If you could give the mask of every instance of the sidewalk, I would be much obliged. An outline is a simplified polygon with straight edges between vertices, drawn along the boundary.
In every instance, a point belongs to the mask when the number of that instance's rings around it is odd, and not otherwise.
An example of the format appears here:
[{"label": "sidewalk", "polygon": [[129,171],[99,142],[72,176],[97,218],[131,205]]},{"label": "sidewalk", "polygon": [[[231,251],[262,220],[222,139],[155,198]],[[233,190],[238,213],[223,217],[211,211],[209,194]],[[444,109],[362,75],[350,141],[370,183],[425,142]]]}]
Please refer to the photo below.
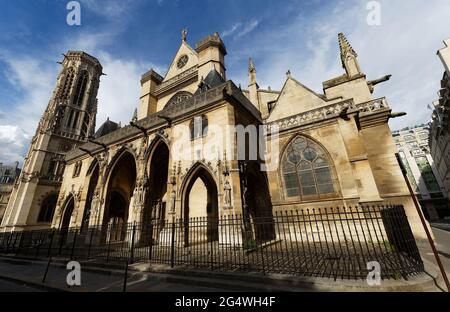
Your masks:
[{"label": "sidewalk", "polygon": [[[450,232],[437,228],[433,224],[432,230],[435,237],[435,245],[442,263],[449,279],[450,279]],[[434,255],[431,248],[427,242],[422,244],[418,244],[419,251],[426,267],[427,271],[431,273],[432,275],[437,277],[437,282],[439,286],[443,289],[447,289],[444,282],[442,277]]]},{"label": "sidewalk", "polygon": [[[40,289],[46,291],[93,292],[122,292],[124,283],[125,271],[111,269],[89,268],[83,268],[83,264],[81,264],[81,287],[68,287],[66,281],[67,275],[70,271],[66,269],[63,264],[57,263],[50,265],[45,284],[42,280],[47,266],[47,262],[39,261],[18,260],[6,258],[0,258],[0,281],[13,281],[23,283],[35,289]],[[127,291],[131,292],[135,291],[144,292],[190,292],[227,291],[223,289],[197,286],[190,286],[170,282],[162,276],[154,274],[152,278],[141,273],[136,271],[128,273],[127,284]]]},{"label": "sidewalk", "polygon": [[[236,273],[206,272],[190,270],[176,269],[160,265],[137,264],[129,267],[127,286],[127,292],[206,292],[245,291],[280,292],[334,292],[338,291],[345,292],[357,292],[362,291],[371,292],[402,291],[440,291],[435,286],[432,278],[424,274],[408,281],[401,280],[395,281],[391,280],[383,281],[381,286],[371,287],[364,281],[338,280],[319,278],[300,278],[274,274],[266,275],[255,273]],[[68,287],[66,283],[66,277],[69,272],[62,263],[55,263],[50,266],[45,284],[41,282],[48,263],[41,261],[18,260],[9,258],[0,258],[0,280],[5,278],[29,284],[50,291],[97,292],[122,292],[124,283],[124,271],[111,268],[101,268],[81,264],[81,287]]]}]

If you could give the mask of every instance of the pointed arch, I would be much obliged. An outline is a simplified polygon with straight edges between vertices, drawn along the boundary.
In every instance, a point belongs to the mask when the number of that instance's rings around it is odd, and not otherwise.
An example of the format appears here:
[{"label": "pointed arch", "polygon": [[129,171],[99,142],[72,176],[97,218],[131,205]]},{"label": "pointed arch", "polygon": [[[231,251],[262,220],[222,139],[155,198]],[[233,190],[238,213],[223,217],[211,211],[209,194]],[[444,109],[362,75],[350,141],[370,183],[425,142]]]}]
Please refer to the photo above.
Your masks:
[{"label": "pointed arch", "polygon": [[89,74],[87,70],[82,70],[78,77],[78,79],[74,95],[73,104],[74,106],[81,107],[85,97],[86,92],[87,84],[89,80]]},{"label": "pointed arch", "polygon": [[[197,216],[203,218],[206,222],[206,233],[196,233],[196,242],[201,243],[203,237],[206,242],[217,241],[219,238],[219,229],[218,231],[219,220],[218,185],[213,173],[204,164],[197,162],[187,174],[181,186],[181,217],[184,223],[184,242],[185,246],[189,246],[192,242],[190,240],[191,232],[200,230],[197,228],[190,228],[191,214],[195,208]],[[191,192],[195,186],[200,181],[202,182],[206,191],[206,198],[202,198],[207,201],[199,204],[204,204],[204,207],[191,207]],[[197,195],[195,197],[197,200]]]},{"label": "pointed arch", "polygon": [[162,223],[165,218],[167,202],[167,186],[169,175],[170,152],[168,144],[161,138],[158,139],[153,141],[149,154],[149,157],[146,164],[146,174],[148,178],[147,185],[148,186],[145,203],[145,207],[143,217],[143,222],[146,223],[155,220]]},{"label": "pointed arch", "polygon": [[104,179],[103,183],[106,184],[109,180],[113,169],[122,156],[126,153],[128,153],[133,156],[134,161],[137,165],[137,158],[135,152],[131,149],[127,147],[123,146],[122,146],[115,152],[112,158],[108,163],[106,166],[104,175]]},{"label": "pointed arch", "polygon": [[83,187],[84,190],[83,195],[85,199],[85,203],[83,212],[83,216],[81,226],[83,230],[89,226],[89,220],[91,215],[92,205],[96,189],[99,183],[100,177],[100,167],[98,159],[94,158],[91,163],[89,167],[86,175],[85,184]]},{"label": "pointed arch", "polygon": [[333,160],[324,146],[309,136],[297,134],[290,139],[285,146],[280,158],[280,174],[284,192],[283,193],[287,199],[304,201],[324,199],[340,198],[341,193]]},{"label": "pointed arch", "polygon": [[156,134],[155,138],[151,141],[146,151],[144,156],[145,162],[145,169],[147,174],[149,174],[150,166],[152,160],[157,147],[161,144],[164,144],[167,148],[169,151],[169,155],[170,153],[170,144],[166,138],[162,135],[160,133],[156,133]]},{"label": "pointed arch", "polygon": [[52,222],[54,215],[54,214],[58,199],[58,194],[56,193],[50,193],[50,194],[46,196],[42,202],[39,213],[38,218],[38,222],[48,223]]},{"label": "pointed arch", "polygon": [[171,97],[167,103],[164,108],[165,110],[169,109],[174,106],[175,106],[179,103],[184,101],[192,97],[193,95],[193,94],[187,91],[180,91]]},{"label": "pointed arch", "polygon": [[130,203],[133,196],[136,182],[137,172],[137,163],[134,154],[125,149],[118,152],[111,163],[110,169],[108,173],[106,187],[106,195],[105,208],[103,212],[103,226],[110,228],[110,235],[109,240],[121,240],[125,239],[125,232],[128,219]]},{"label": "pointed arch", "polygon": [[75,197],[71,192],[67,197],[64,203],[62,210],[61,218],[59,227],[61,231],[67,232],[70,226],[70,223],[75,206]]}]

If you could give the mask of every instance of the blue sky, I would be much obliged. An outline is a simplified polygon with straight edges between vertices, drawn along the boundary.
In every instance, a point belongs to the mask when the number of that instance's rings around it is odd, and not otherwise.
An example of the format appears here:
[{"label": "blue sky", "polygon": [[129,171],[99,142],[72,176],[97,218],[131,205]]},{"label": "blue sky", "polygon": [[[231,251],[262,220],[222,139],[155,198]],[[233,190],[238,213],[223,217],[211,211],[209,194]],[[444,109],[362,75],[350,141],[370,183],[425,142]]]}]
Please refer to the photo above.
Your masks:
[{"label": "blue sky", "polygon": [[188,28],[188,41],[192,46],[204,36],[218,31],[222,36],[228,51],[226,62],[228,78],[245,87],[247,83],[247,61],[250,56],[255,60],[260,86],[276,89],[283,85],[288,68],[295,78],[318,92],[322,92],[321,83],[343,73],[338,53],[337,34],[344,31],[359,56],[362,69],[371,80],[387,74],[393,74],[391,81],[377,87],[376,96],[386,96],[394,111],[407,111],[408,117],[391,121],[393,129],[428,121],[431,113],[426,106],[436,99],[443,68],[435,52],[444,46],[442,41],[450,36],[450,6],[447,0],[381,0],[381,26],[369,26],[366,21],[368,13],[366,0],[327,1],[323,0],[223,0],[81,0],[81,26],[67,26],[66,0],[0,0],[0,162],[11,163],[25,155],[31,137],[51,95],[59,69],[57,62],[67,50],[83,50],[97,57],[103,65],[105,74],[100,84],[98,126],[108,117],[116,121],[128,123],[138,102],[140,75],[150,68],[155,68],[160,74],[164,74],[180,43],[181,28]]}]

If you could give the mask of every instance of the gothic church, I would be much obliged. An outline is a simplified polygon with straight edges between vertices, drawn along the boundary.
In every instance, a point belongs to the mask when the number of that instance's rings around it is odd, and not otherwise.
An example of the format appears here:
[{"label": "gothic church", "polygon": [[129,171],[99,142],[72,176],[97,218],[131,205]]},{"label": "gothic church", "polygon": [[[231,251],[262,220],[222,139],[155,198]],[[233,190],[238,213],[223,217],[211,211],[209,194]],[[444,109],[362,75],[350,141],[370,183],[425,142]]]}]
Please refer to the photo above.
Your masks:
[{"label": "gothic church", "polygon": [[[377,84],[388,80],[390,76],[368,81],[358,62],[358,55],[342,33],[338,35],[343,71],[342,75],[323,82],[323,92],[316,93],[298,81],[288,72],[281,90],[263,90],[258,85],[256,68],[251,58],[248,66],[249,84],[245,90],[226,78],[226,47],[218,33],[206,37],[191,48],[183,31],[181,43],[165,76],[151,69],[142,75],[140,101],[131,123],[123,127],[108,120],[95,132],[97,93],[103,68],[97,59],[83,52],[70,51],[65,55],[54,93],[33,137],[20,179],[15,186],[1,225],[1,231],[78,227],[139,222],[158,219],[207,217],[212,220],[232,214],[243,213],[253,217],[269,215],[276,211],[297,210],[315,207],[352,206],[360,204],[403,204],[416,239],[423,239],[420,222],[395,156],[396,150],[388,123],[394,116],[385,98],[375,99],[372,94]],[[278,150],[270,160],[276,163],[275,169],[264,171],[260,167],[269,160],[259,156],[255,159],[238,159],[237,136],[229,136],[222,147],[214,149],[215,159],[206,159],[203,155],[214,138],[213,127],[225,128],[231,126],[256,127],[258,137],[263,136],[269,153],[274,146]],[[191,129],[181,143],[178,136],[182,129]],[[218,234],[213,231],[210,238],[217,239]]]}]

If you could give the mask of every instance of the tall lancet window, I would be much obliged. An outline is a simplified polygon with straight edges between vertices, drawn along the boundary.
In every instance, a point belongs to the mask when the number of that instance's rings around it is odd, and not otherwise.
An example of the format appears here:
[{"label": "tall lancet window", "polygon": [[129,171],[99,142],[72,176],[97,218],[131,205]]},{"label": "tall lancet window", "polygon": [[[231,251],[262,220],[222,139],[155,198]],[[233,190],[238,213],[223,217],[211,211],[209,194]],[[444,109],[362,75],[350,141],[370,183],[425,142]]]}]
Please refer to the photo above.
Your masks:
[{"label": "tall lancet window", "polygon": [[70,92],[74,79],[74,72],[73,68],[69,68],[67,71],[64,81],[64,83],[61,89],[61,91],[60,95],[61,99],[66,100],[68,99]]},{"label": "tall lancet window", "polygon": [[89,75],[87,71],[82,71],[82,72],[79,77],[75,91],[75,95],[73,104],[78,107],[82,105],[84,98]]},{"label": "tall lancet window", "polygon": [[332,159],[328,155],[326,151],[318,144],[307,138],[302,136],[297,136],[288,146],[285,151],[282,160],[282,166],[281,168],[286,196],[290,199],[311,200],[329,198],[335,198],[339,196],[339,187]]},{"label": "tall lancet window", "polygon": [[201,116],[197,116],[192,120],[191,121],[190,126],[191,140],[194,140],[206,136],[208,132],[208,121],[207,116],[203,115]]}]

